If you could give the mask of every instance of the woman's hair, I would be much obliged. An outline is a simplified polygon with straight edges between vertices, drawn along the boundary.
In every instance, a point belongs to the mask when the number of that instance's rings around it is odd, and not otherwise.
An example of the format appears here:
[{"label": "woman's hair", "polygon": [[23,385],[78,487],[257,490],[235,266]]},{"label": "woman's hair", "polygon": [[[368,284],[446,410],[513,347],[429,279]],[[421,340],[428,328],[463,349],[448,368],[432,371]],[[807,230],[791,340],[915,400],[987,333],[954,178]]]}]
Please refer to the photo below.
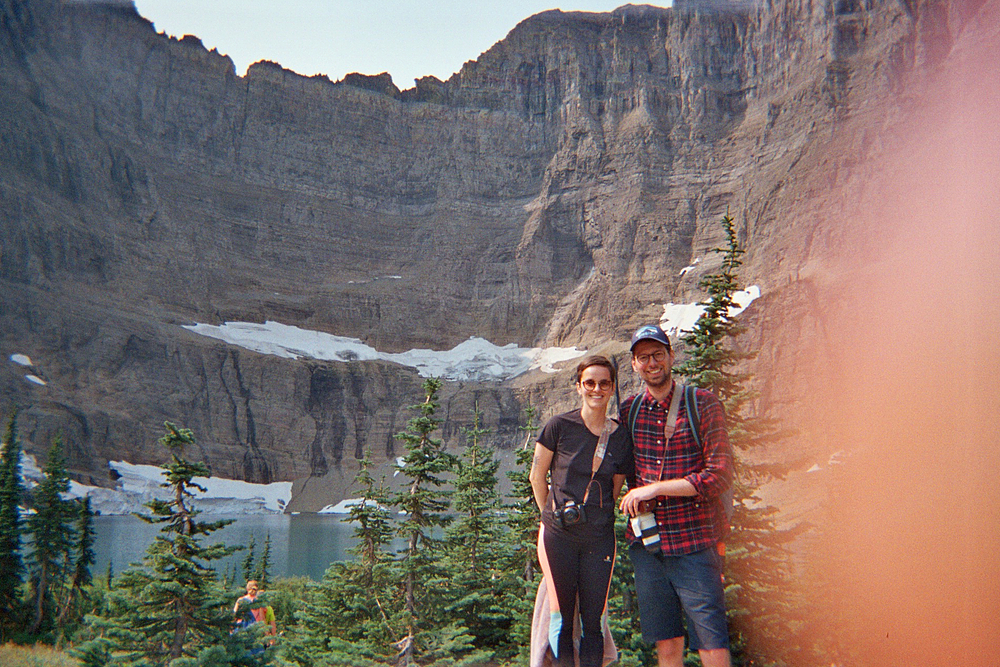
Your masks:
[{"label": "woman's hair", "polygon": [[576,371],[576,383],[581,382],[582,373],[588,368],[594,366],[602,366],[608,369],[612,383],[617,383],[617,370],[610,360],[603,356],[599,355],[591,355],[583,359],[578,365]]}]

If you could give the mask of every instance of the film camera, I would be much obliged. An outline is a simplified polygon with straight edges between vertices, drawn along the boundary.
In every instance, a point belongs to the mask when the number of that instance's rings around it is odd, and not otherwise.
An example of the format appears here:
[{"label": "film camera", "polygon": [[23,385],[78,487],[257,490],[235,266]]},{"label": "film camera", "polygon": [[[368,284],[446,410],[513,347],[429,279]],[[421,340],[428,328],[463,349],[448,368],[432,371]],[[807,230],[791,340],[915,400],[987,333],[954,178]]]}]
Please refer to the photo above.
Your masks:
[{"label": "film camera", "polygon": [[586,523],[586,515],[583,505],[577,505],[574,500],[569,499],[560,507],[554,509],[553,514],[556,519],[564,528],[579,524]]}]

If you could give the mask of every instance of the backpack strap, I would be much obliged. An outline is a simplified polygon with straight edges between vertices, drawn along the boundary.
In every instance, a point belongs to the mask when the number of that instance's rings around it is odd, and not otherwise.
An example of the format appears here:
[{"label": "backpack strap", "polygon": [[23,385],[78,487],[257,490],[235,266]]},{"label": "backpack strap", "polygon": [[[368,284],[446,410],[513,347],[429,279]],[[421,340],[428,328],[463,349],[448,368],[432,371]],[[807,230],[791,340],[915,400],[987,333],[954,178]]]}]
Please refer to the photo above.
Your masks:
[{"label": "backpack strap", "polygon": [[[664,428],[664,439],[665,447],[668,445],[669,441],[676,429],[676,423],[682,394],[686,394],[686,386],[679,383],[675,383],[671,400]],[[665,465],[666,458],[662,459]],[[661,467],[661,480],[662,478],[662,465]]]},{"label": "backpack strap", "polygon": [[[685,393],[685,403],[691,432],[698,447],[701,448],[700,419],[696,396],[696,387],[687,385]],[[727,526],[724,530],[728,533],[728,525],[732,518],[734,511],[734,494],[733,487],[729,486],[722,492],[718,498],[718,502],[723,513]]]},{"label": "backpack strap", "polygon": [[[679,407],[679,403],[682,391],[689,411],[688,400],[688,389],[692,390],[690,393],[693,395],[693,387],[689,387],[679,383],[675,384],[673,397],[668,411],[665,435],[667,440],[672,435]],[[635,435],[635,425],[640,410],[644,395],[637,394],[633,399],[629,409],[628,421],[629,425],[629,431],[634,441]],[[696,434],[696,439],[700,447],[700,441]]]},{"label": "backpack strap", "polygon": [[637,394],[633,399],[629,410],[628,419],[629,431],[634,441],[635,433],[635,425],[642,401],[642,394]]},{"label": "backpack strap", "polygon": [[698,447],[701,448],[700,425],[700,417],[698,412],[698,408],[696,394],[697,388],[693,385],[683,385],[685,405],[691,432]]},{"label": "backpack strap", "polygon": [[[669,407],[664,426],[664,443],[668,442],[674,431],[676,426],[676,422],[682,395],[685,390],[685,386],[675,382]],[[629,415],[630,431],[634,440],[635,434],[635,426],[642,399],[638,394],[634,399],[629,411]],[[662,479],[663,473],[663,469],[666,463],[666,457],[661,458],[661,468],[655,480],[643,480],[645,484]]]},{"label": "backpack strap", "polygon": [[[675,392],[682,390],[689,427],[696,444],[700,449],[701,445],[700,420],[697,398],[697,386],[678,384],[675,388]],[[719,497],[719,503],[728,524],[734,512],[734,496],[733,489],[730,485]],[[630,407],[628,418],[630,431],[634,440],[635,432],[635,425],[642,400],[642,395],[636,395]],[[672,420],[668,414],[668,421],[672,422],[676,420],[677,413],[675,409],[672,414]],[[677,401],[671,401],[676,406]]]}]

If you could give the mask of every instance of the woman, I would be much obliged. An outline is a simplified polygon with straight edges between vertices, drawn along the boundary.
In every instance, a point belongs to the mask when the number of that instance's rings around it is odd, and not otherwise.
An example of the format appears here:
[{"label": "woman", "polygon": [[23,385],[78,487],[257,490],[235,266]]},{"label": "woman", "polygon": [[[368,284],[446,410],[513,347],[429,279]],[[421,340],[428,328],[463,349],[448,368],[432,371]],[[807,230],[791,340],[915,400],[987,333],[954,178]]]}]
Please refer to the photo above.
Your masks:
[{"label": "woman", "polygon": [[576,389],[581,399],[581,408],[554,417],[545,425],[536,444],[530,477],[535,500],[542,512],[538,541],[538,554],[547,587],[550,615],[549,644],[558,667],[574,666],[573,627],[574,613],[580,613],[579,667],[602,667],[604,640],[601,626],[615,558],[614,510],[617,498],[632,463],[631,440],[627,429],[607,417],[607,408],[616,383],[616,368],[603,356],[588,356],[577,366]]}]

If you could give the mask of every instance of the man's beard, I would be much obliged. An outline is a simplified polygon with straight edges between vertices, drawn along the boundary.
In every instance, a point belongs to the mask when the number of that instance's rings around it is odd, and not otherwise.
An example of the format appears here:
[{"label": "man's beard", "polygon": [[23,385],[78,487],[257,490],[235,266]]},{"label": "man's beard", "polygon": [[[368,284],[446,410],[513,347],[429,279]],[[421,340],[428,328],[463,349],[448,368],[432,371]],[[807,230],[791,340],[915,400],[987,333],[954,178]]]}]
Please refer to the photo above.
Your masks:
[{"label": "man's beard", "polygon": [[647,378],[645,381],[647,385],[652,388],[660,388],[666,386],[671,381],[672,377],[671,373],[665,372],[660,376],[659,380],[651,381]]}]

